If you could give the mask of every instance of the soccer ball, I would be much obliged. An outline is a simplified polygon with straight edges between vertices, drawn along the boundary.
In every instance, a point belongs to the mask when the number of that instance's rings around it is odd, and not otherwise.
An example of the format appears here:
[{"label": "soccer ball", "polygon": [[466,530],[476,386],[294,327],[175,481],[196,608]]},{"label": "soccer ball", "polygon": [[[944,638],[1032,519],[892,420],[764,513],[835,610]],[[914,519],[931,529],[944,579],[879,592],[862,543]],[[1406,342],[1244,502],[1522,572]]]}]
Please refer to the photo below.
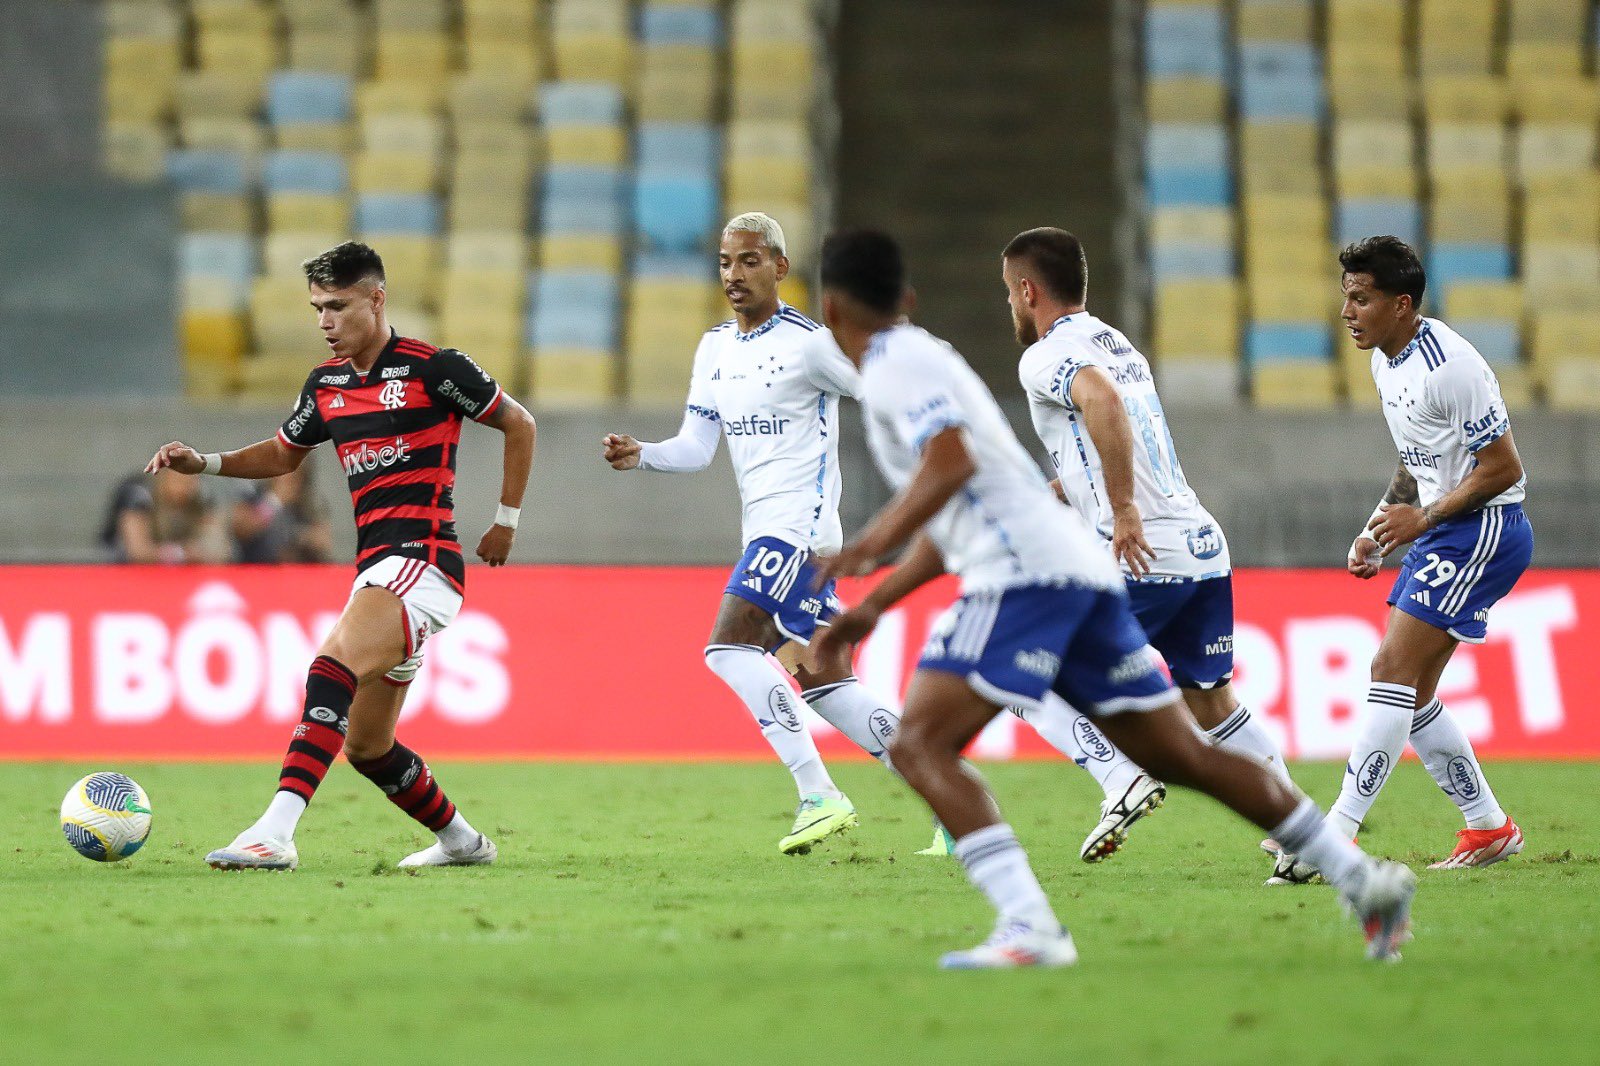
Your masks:
[{"label": "soccer ball", "polygon": [[116,862],[131,855],[142,847],[150,833],[152,816],[147,795],[135,781],[121,773],[99,772],[85,777],[74,784],[63,799],[60,811],[61,826],[68,843],[82,856],[100,862]]}]

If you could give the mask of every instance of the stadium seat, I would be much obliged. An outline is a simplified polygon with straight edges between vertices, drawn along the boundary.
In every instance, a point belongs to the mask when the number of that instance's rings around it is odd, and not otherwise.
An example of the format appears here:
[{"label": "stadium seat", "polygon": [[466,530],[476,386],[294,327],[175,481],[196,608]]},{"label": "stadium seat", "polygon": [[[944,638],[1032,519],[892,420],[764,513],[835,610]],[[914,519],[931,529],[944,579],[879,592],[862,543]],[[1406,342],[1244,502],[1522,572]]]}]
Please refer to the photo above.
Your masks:
[{"label": "stadium seat", "polygon": [[1532,176],[1524,189],[1522,232],[1524,242],[1531,243],[1578,239],[1600,243],[1600,172],[1591,169]]},{"label": "stadium seat", "polygon": [[561,347],[533,351],[529,364],[529,391],[535,403],[542,409],[565,407],[589,407],[609,402],[615,395],[616,365],[607,351]]},{"label": "stadium seat", "polygon": [[645,247],[669,251],[690,251],[704,248],[719,221],[716,215],[718,202],[716,185],[709,178],[645,172],[640,174],[635,183],[633,208],[636,227]]},{"label": "stadium seat", "polygon": [[1260,323],[1301,323],[1331,316],[1338,311],[1337,291],[1329,280],[1327,272],[1316,274],[1293,275],[1269,274],[1252,280],[1247,290],[1253,320]]},{"label": "stadium seat", "polygon": [[1600,111],[1600,100],[1595,91],[1595,85],[1592,79],[1574,76],[1555,76],[1542,73],[1518,82],[1509,103],[1522,121],[1532,123],[1553,122],[1594,121]]},{"label": "stadium seat", "polygon": [[363,233],[401,234],[415,236],[435,236],[442,230],[442,211],[437,197],[425,194],[374,193],[358,194],[355,203],[355,225],[357,230]]},{"label": "stadium seat", "polygon": [[1164,283],[1156,288],[1154,354],[1159,361],[1196,359],[1237,361],[1239,349],[1239,324],[1240,302],[1238,283],[1229,277]]},{"label": "stadium seat", "polygon": [[666,3],[646,3],[640,12],[639,37],[646,45],[673,44],[693,44],[711,48],[720,44],[722,37],[721,11],[711,6],[692,6]]},{"label": "stadium seat", "polygon": [[349,189],[348,169],[344,157],[335,153],[285,150],[270,153],[265,160],[263,170],[263,185],[269,193],[290,192],[304,193],[341,194]]},{"label": "stadium seat", "polygon": [[616,320],[620,304],[619,297],[620,279],[613,275],[595,272],[541,271],[535,276],[527,325],[529,346],[536,350],[559,348],[587,348],[599,351],[612,351],[616,344]]},{"label": "stadium seat", "polygon": [[1409,124],[1399,122],[1353,120],[1335,123],[1333,129],[1333,168],[1337,193],[1343,199],[1368,198],[1414,198],[1418,191],[1412,132]]},{"label": "stadium seat", "polygon": [[640,82],[637,94],[637,112],[640,121],[711,121],[719,83],[714,52],[697,45],[653,45],[642,50]]},{"label": "stadium seat", "polygon": [[362,81],[356,88],[356,116],[359,121],[380,113],[425,114],[441,109],[449,87],[448,79],[436,77],[395,77]]},{"label": "stadium seat", "polygon": [[623,269],[623,237],[611,234],[553,233],[546,232],[538,239],[535,261],[540,268],[545,270],[598,272],[619,275]]},{"label": "stadium seat", "polygon": [[1420,209],[1414,201],[1407,199],[1374,199],[1345,199],[1334,206],[1334,230],[1336,242],[1342,245],[1373,235],[1392,234],[1415,246],[1420,244],[1422,230]]},{"label": "stadium seat", "polygon": [[267,89],[266,111],[268,120],[277,125],[292,123],[344,123],[351,119],[353,107],[353,92],[350,79],[342,74],[299,70],[282,70],[273,75]]},{"label": "stadium seat", "polygon": [[[360,235],[379,252],[384,262],[390,300],[398,308],[406,308],[416,312],[428,312],[434,308],[439,295],[439,278],[442,256],[442,244],[438,238],[402,233],[373,232],[364,232]],[[424,327],[420,324],[411,328],[420,330]],[[428,333],[412,334],[427,337]]]},{"label": "stadium seat", "polygon": [[1319,59],[1315,48],[1308,44],[1262,42],[1239,45],[1239,112],[1244,121],[1254,122],[1278,120],[1316,120],[1321,118],[1324,108],[1323,83]]},{"label": "stadium seat", "polygon": [[1526,180],[1532,176],[1552,172],[1590,170],[1596,163],[1596,130],[1592,120],[1586,123],[1538,123],[1522,125],[1517,132],[1516,151],[1518,173]]},{"label": "stadium seat", "polygon": [[1417,36],[1420,71],[1426,76],[1438,73],[1463,74],[1487,74],[1491,72],[1499,4],[1474,1],[1466,3],[1455,0],[1418,0],[1418,25]]},{"label": "stadium seat", "polygon": [[1225,22],[1221,3],[1207,4],[1152,4],[1147,8],[1144,27],[1146,71],[1153,78],[1195,77],[1221,80],[1227,76],[1226,59],[1230,51],[1226,41]]},{"label": "stadium seat", "polygon": [[310,352],[315,350],[317,339],[315,314],[308,305],[308,287],[303,277],[263,275],[255,279],[250,290],[249,304],[251,329],[255,352],[290,352],[300,349]]},{"label": "stadium seat", "polygon": [[552,165],[546,173],[541,194],[540,213],[541,228],[547,233],[564,234],[578,233],[615,235],[623,232],[624,196],[624,178],[622,172],[613,168]]},{"label": "stadium seat", "polygon": [[1600,285],[1600,249],[1593,242],[1570,240],[1566,241],[1530,243],[1523,248],[1521,277],[1530,290],[1540,291],[1547,287],[1578,284],[1587,285]]},{"label": "stadium seat", "polygon": [[301,32],[291,32],[288,37],[286,65],[289,69],[335,73],[355,78],[366,69],[367,61],[366,37],[358,31],[332,32],[318,28]]},{"label": "stadium seat", "polygon": [[430,195],[438,187],[440,162],[437,155],[399,151],[374,151],[362,150],[353,155],[352,186],[358,193]]},{"label": "stadium seat", "polygon": [[346,196],[316,193],[284,192],[269,194],[266,200],[266,218],[269,231],[286,230],[304,227],[332,231],[348,231],[351,227],[351,205]]},{"label": "stadium seat", "polygon": [[1483,196],[1476,192],[1454,193],[1447,189],[1437,192],[1429,210],[1431,240],[1450,243],[1485,244],[1509,244],[1511,239],[1511,203],[1509,197]]},{"label": "stadium seat", "polygon": [[1240,41],[1249,43],[1268,42],[1306,44],[1314,41],[1317,6],[1309,0],[1240,0],[1235,10],[1235,34]]},{"label": "stadium seat", "polygon": [[1222,123],[1227,117],[1228,95],[1225,83],[1219,79],[1196,77],[1173,77],[1147,80],[1145,90],[1145,114],[1151,123]]},{"label": "stadium seat", "polygon": [[238,152],[204,149],[181,149],[168,152],[166,163],[166,176],[180,192],[243,193],[251,187],[247,161]]},{"label": "stadium seat", "polygon": [[1251,396],[1257,406],[1271,409],[1314,410],[1335,407],[1339,396],[1339,376],[1337,368],[1332,361],[1312,362],[1296,360],[1268,360],[1254,362],[1251,367]]},{"label": "stadium seat", "polygon": [[179,214],[183,231],[206,231],[253,235],[256,229],[256,215],[253,196],[246,194],[191,192],[179,196]]},{"label": "stadium seat", "polygon": [[1221,126],[1193,125],[1151,126],[1146,137],[1147,194],[1152,207],[1184,206],[1221,207],[1233,203],[1233,188],[1227,134]]},{"label": "stadium seat", "polygon": [[[1580,36],[1564,41],[1511,41],[1506,50],[1505,66],[1508,79],[1517,87],[1527,80],[1553,76],[1579,77],[1582,73],[1584,65],[1584,47]],[[1517,4],[1508,5],[1514,10]]]},{"label": "stadium seat", "polygon": [[276,278],[297,278],[303,280],[302,263],[348,239],[349,231],[321,231],[306,229],[267,232],[262,243],[262,274]]},{"label": "stadium seat", "polygon": [[451,271],[501,270],[525,271],[530,262],[527,242],[521,234],[499,230],[477,231],[463,230],[458,227],[452,230],[446,243],[446,266]]},{"label": "stadium seat", "polygon": [[109,122],[103,128],[101,151],[101,161],[109,174],[126,180],[138,182],[155,182],[165,173],[169,144],[167,132],[156,124],[141,122]]},{"label": "stadium seat", "polygon": [[238,287],[241,301],[255,272],[256,250],[252,237],[233,233],[196,232],[181,234],[178,244],[180,277],[199,276],[214,278]]},{"label": "stadium seat", "polygon": [[1430,286],[1440,291],[1459,281],[1502,281],[1512,278],[1511,255],[1508,246],[1497,244],[1462,244],[1435,242],[1431,248],[1426,260],[1426,272]]},{"label": "stadium seat", "polygon": [[1504,320],[1517,323],[1522,318],[1524,305],[1522,284],[1516,281],[1469,281],[1452,284],[1443,289],[1444,299],[1444,317],[1451,322],[1471,320]]},{"label": "stadium seat", "polygon": [[491,73],[476,73],[466,72],[457,76],[452,83],[448,95],[447,106],[455,125],[490,122],[521,125],[530,116],[530,94],[526,90]]}]

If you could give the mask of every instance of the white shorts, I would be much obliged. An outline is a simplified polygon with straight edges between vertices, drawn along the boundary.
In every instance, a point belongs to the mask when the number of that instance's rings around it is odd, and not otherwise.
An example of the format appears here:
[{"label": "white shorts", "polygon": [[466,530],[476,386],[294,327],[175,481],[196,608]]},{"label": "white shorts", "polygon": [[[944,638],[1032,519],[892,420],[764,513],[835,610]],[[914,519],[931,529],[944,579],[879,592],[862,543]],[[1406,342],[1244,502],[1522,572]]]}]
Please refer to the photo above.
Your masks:
[{"label": "white shorts", "polygon": [[463,597],[439,569],[421,560],[391,555],[358,574],[351,595],[365,587],[383,587],[393,592],[401,599],[405,627],[406,659],[385,676],[394,685],[410,684],[423,662],[423,646],[429,637],[445,629],[453,621],[463,605]]}]

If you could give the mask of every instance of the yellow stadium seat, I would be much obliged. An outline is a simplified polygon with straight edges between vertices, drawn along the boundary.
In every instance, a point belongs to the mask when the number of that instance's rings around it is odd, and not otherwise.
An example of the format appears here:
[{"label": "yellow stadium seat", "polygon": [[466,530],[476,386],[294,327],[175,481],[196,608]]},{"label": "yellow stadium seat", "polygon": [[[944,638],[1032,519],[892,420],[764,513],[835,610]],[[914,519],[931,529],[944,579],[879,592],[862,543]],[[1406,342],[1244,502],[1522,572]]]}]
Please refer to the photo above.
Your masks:
[{"label": "yellow stadium seat", "polygon": [[628,352],[626,360],[627,397],[630,402],[641,405],[666,407],[681,404],[688,388],[690,363],[696,346],[706,327],[702,320],[697,331],[687,315],[676,319],[656,319],[649,322],[630,323]]},{"label": "yellow stadium seat", "polygon": [[348,231],[285,230],[268,232],[263,241],[263,272],[269,277],[303,279],[302,263],[348,239]]},{"label": "yellow stadium seat", "polygon": [[1546,402],[1553,410],[1592,412],[1600,411],[1600,360],[1582,358],[1558,360],[1544,367],[1542,375]]},{"label": "yellow stadium seat", "polygon": [[1240,297],[1238,283],[1230,278],[1167,282],[1158,287],[1155,294],[1154,353],[1161,360],[1216,359],[1237,360],[1239,349],[1239,323]]},{"label": "yellow stadium seat", "polygon": [[1433,198],[1429,212],[1431,237],[1437,241],[1450,242],[1507,244],[1511,237],[1511,201],[1507,198],[1487,198],[1474,195],[1457,195],[1447,190]]},{"label": "yellow stadium seat", "polygon": [[717,59],[712,51],[697,45],[654,45],[643,48],[637,104],[638,117],[643,121],[707,121],[711,119],[720,82]]},{"label": "yellow stadium seat", "polygon": [[799,47],[788,41],[752,41],[735,38],[729,57],[731,80],[735,96],[763,85],[783,85],[793,93],[810,94],[815,76],[816,58],[808,47]]},{"label": "yellow stadium seat", "polygon": [[262,276],[256,278],[252,286],[249,305],[254,350],[258,352],[276,351],[289,352],[302,348],[308,353],[315,351],[318,343],[317,318],[309,303],[309,289],[303,278],[299,279]]},{"label": "yellow stadium seat", "polygon": [[603,32],[621,34],[628,32],[632,5],[626,0],[551,0],[549,7],[549,17],[553,31],[557,33],[576,32]]},{"label": "yellow stadium seat", "polygon": [[108,173],[126,180],[144,182],[155,181],[162,176],[165,166],[165,157],[169,146],[166,129],[152,123],[136,122],[109,122],[103,126],[101,158]]},{"label": "yellow stadium seat", "polygon": [[1447,75],[1424,78],[1422,84],[1424,110],[1428,122],[1495,123],[1503,121],[1507,112],[1507,96],[1503,82],[1485,77]]},{"label": "yellow stadium seat", "polygon": [[1548,185],[1543,188],[1531,188],[1526,191],[1523,209],[1523,240],[1530,244],[1568,240],[1600,242],[1600,177],[1594,170],[1571,174],[1573,188]]},{"label": "yellow stadium seat", "polygon": [[240,77],[228,71],[211,70],[207,71],[186,71],[180,76],[176,89],[176,110],[179,118],[254,118],[260,107],[262,88],[260,80],[248,76]]},{"label": "yellow stadium seat", "polygon": [[242,156],[248,170],[254,171],[266,146],[266,131],[261,124],[252,120],[232,118],[188,117],[179,122],[179,141],[188,148],[224,150]]},{"label": "yellow stadium seat", "polygon": [[1255,195],[1244,197],[1240,205],[1242,222],[1247,233],[1283,234],[1286,239],[1311,239],[1320,245],[1326,240],[1329,227],[1330,208],[1326,197],[1319,195]]},{"label": "yellow stadium seat", "polygon": [[505,123],[522,123],[528,118],[530,98],[528,88],[513,81],[490,73],[469,73],[458,74],[450,88],[447,106],[455,124],[492,122]]},{"label": "yellow stadium seat", "polygon": [[610,402],[615,395],[616,367],[609,352],[558,348],[534,351],[531,356],[529,393],[540,408],[594,406]]},{"label": "yellow stadium seat", "polygon": [[365,72],[368,60],[366,35],[355,32],[342,33],[319,30],[291,33],[287,42],[287,67],[292,69],[324,71],[356,76]]},{"label": "yellow stadium seat", "polygon": [[634,77],[634,46],[631,38],[622,34],[596,33],[558,34],[553,39],[553,57],[555,76],[564,81],[609,82],[623,87],[630,93]]},{"label": "yellow stadium seat", "polygon": [[525,201],[529,193],[534,171],[533,161],[521,154],[477,151],[469,154],[465,153],[457,154],[452,161],[451,186],[453,196],[498,195]]},{"label": "yellow stadium seat", "polygon": [[1338,41],[1361,42],[1368,45],[1379,42],[1401,40],[1404,35],[1404,7],[1389,0],[1328,0],[1326,8],[1327,19],[1326,35],[1329,42]]},{"label": "yellow stadium seat", "polygon": [[1246,270],[1252,279],[1267,276],[1305,276],[1322,275],[1329,279],[1330,292],[1336,280],[1337,263],[1327,244],[1320,240],[1312,241],[1287,238],[1283,235],[1272,231],[1252,231],[1247,236],[1244,248]]},{"label": "yellow stadium seat", "polygon": [[1576,36],[1568,41],[1511,42],[1506,52],[1506,70],[1508,79],[1517,87],[1526,80],[1539,79],[1551,76],[1579,77],[1583,69],[1583,37]]},{"label": "yellow stadium seat", "polygon": [[1600,315],[1553,310],[1536,312],[1533,316],[1530,352],[1531,359],[1536,365],[1547,367],[1563,360],[1578,359],[1600,363]]},{"label": "yellow stadium seat", "polygon": [[436,238],[394,234],[361,234],[362,238],[373,245],[384,261],[387,287],[393,300],[408,307],[431,310],[436,306],[442,254],[441,242]]},{"label": "yellow stadium seat", "polygon": [[620,126],[608,125],[559,125],[547,128],[546,143],[549,163],[566,164],[616,166],[626,161],[628,148],[624,129]]},{"label": "yellow stadium seat", "polygon": [[523,232],[528,220],[528,201],[525,193],[509,195],[503,190],[458,189],[452,195],[449,205],[450,226],[457,230],[481,230],[500,229],[519,234]]},{"label": "yellow stadium seat", "polygon": [[804,159],[809,157],[811,140],[808,124],[802,121],[774,120],[736,120],[727,124],[725,134],[726,153],[730,156],[768,156]]},{"label": "yellow stadium seat", "polygon": [[1600,100],[1594,80],[1582,77],[1540,76],[1519,81],[1511,100],[1512,106],[1523,121],[1531,123],[1588,121],[1593,122],[1600,111]]},{"label": "yellow stadium seat", "polygon": [[445,30],[449,23],[451,4],[446,0],[374,0],[373,7],[378,30],[385,33],[394,32],[432,31],[436,33]]},{"label": "yellow stadium seat", "polygon": [[1333,126],[1333,169],[1336,194],[1342,198],[1377,197],[1414,198],[1417,190],[1413,140],[1410,126],[1399,121],[1340,121]]},{"label": "yellow stadium seat", "polygon": [[381,152],[401,152],[414,155],[442,156],[447,141],[444,119],[436,113],[408,113],[386,112],[364,116],[360,123],[362,146],[367,150]]},{"label": "yellow stadium seat", "polygon": [[804,119],[811,111],[812,91],[809,85],[798,87],[775,81],[742,85],[731,92],[728,105],[729,117],[736,119],[773,119],[796,120]]},{"label": "yellow stadium seat", "polygon": [[248,331],[245,316],[240,312],[204,310],[186,310],[182,316],[182,333],[184,356],[189,362],[230,365],[236,364],[248,349]]},{"label": "yellow stadium seat", "polygon": [[1419,0],[1417,34],[1420,69],[1426,74],[1446,72],[1488,74],[1491,69],[1494,41],[1497,29],[1498,5],[1477,0]]},{"label": "yellow stadium seat", "polygon": [[806,202],[811,199],[811,178],[809,161],[803,158],[744,157],[727,159],[724,179],[727,198],[740,200],[773,199],[785,201]]},{"label": "yellow stadium seat", "polygon": [[363,17],[367,12],[358,13],[354,0],[278,0],[278,6],[282,12],[285,30],[290,33],[307,30],[320,30],[324,32],[356,32],[365,21]]},{"label": "yellow stadium seat", "polygon": [[452,37],[440,32],[426,31],[379,32],[376,39],[375,56],[375,73],[379,79],[424,77],[443,78],[456,66],[455,42]]},{"label": "yellow stadium seat", "polygon": [[179,304],[185,310],[222,311],[243,311],[248,305],[249,291],[230,279],[202,274],[187,274],[180,279]]},{"label": "yellow stadium seat", "polygon": [[279,65],[281,57],[276,36],[270,33],[242,32],[202,32],[196,38],[196,53],[201,69],[225,71],[236,77],[251,77],[259,83],[264,83],[267,75]]},{"label": "yellow stadium seat", "polygon": [[482,118],[458,122],[454,129],[457,157],[469,156],[502,165],[500,161],[516,157],[523,161],[523,166],[511,168],[521,173],[539,164],[542,147],[534,128],[522,122],[499,119]]},{"label": "yellow stadium seat", "polygon": [[1255,404],[1263,408],[1309,410],[1330,408],[1337,404],[1340,392],[1338,371],[1334,362],[1292,361],[1276,361],[1257,364],[1251,368],[1251,395]]},{"label": "yellow stadium seat", "polygon": [[269,33],[275,28],[276,13],[271,6],[259,3],[254,0],[192,0],[186,5],[190,10],[198,28],[202,31]]},{"label": "yellow stadium seat", "polygon": [[341,195],[306,193],[280,192],[269,194],[266,199],[267,227],[272,230],[312,229],[326,231],[344,231],[351,227],[351,206],[348,198]]},{"label": "yellow stadium seat", "polygon": [[731,11],[731,33],[735,40],[771,40],[789,42],[806,40],[813,32],[809,5],[792,3],[787,0],[740,0]]},{"label": "yellow stadium seat", "polygon": [[1375,386],[1371,370],[1371,353],[1357,349],[1347,336],[1341,332],[1336,338],[1336,347],[1338,372],[1341,379],[1346,404],[1354,409],[1375,410],[1381,408],[1381,401]]},{"label": "yellow stadium seat", "polygon": [[708,280],[688,278],[668,278],[643,276],[635,279],[629,293],[630,318],[646,323],[654,319],[678,316],[699,323],[695,338],[715,324],[730,316],[721,288]]},{"label": "yellow stadium seat", "polygon": [[1507,158],[1507,141],[1504,127],[1498,124],[1479,123],[1435,122],[1426,129],[1427,156],[1430,168],[1445,168],[1474,167],[1497,168],[1504,166]]},{"label": "yellow stadium seat", "polygon": [[1451,199],[1469,200],[1475,198],[1485,201],[1507,201],[1510,196],[1510,178],[1503,164],[1431,168],[1430,181],[1435,197],[1440,200]]},{"label": "yellow stadium seat", "polygon": [[348,123],[286,123],[270,127],[276,147],[287,149],[346,153],[353,149],[357,140],[355,127]]},{"label": "yellow stadium seat", "polygon": [[[803,278],[792,273],[779,284],[779,296],[781,300],[810,317],[817,319],[821,317],[811,297],[810,289]],[[719,315],[723,314],[722,308],[726,304],[719,306]],[[717,294],[720,299],[723,295],[719,290]]]},{"label": "yellow stadium seat", "polygon": [[469,342],[480,350],[520,351],[526,288],[525,274],[521,271],[470,270],[446,272],[441,310],[441,327],[454,343],[464,347]]},{"label": "yellow stadium seat", "polygon": [[541,270],[559,269],[594,270],[615,273],[620,271],[622,260],[622,249],[620,237],[597,235],[544,235],[538,241],[537,260]]},{"label": "yellow stadium seat", "polygon": [[256,215],[252,198],[244,194],[184,193],[179,198],[179,215],[184,231],[205,231],[235,233],[254,233],[256,229]]},{"label": "yellow stadium seat", "polygon": [[177,40],[182,37],[183,27],[178,11],[167,5],[136,0],[109,0],[103,6],[103,27],[106,41],[137,38]]},{"label": "yellow stadium seat", "polygon": [[1292,0],[1257,0],[1237,6],[1234,33],[1241,43],[1262,41],[1311,42],[1315,39],[1313,5]]},{"label": "yellow stadium seat", "polygon": [[1502,396],[1512,410],[1525,410],[1536,402],[1535,394],[1536,372],[1531,366],[1519,364],[1497,364],[1493,367]]},{"label": "yellow stadium seat", "polygon": [[446,258],[447,267],[451,272],[485,270],[525,272],[531,262],[527,242],[521,234],[496,230],[458,230],[452,232],[447,239]]},{"label": "yellow stadium seat", "polygon": [[260,351],[242,362],[239,368],[238,386],[242,398],[279,408],[287,401],[292,401],[303,385],[316,361],[314,354],[310,354],[304,345],[295,350],[285,351]]},{"label": "yellow stadium seat", "polygon": [[359,151],[353,156],[351,168],[351,184],[354,192],[426,193],[435,191],[439,181],[439,160],[436,156],[393,151]]},{"label": "yellow stadium seat", "polygon": [[[391,298],[387,311],[387,319],[400,336],[422,340],[426,342],[444,344],[439,332],[439,322],[431,306],[424,306],[410,300]],[[388,263],[385,255],[386,272]]]},{"label": "yellow stadium seat", "polygon": [[442,106],[448,83],[446,79],[422,77],[395,77],[365,81],[357,86],[355,100],[357,117],[361,120],[380,113],[408,113],[413,114],[432,113]]},{"label": "yellow stadium seat", "polygon": [[1444,315],[1449,320],[1498,319],[1520,320],[1523,315],[1523,287],[1519,281],[1464,281],[1451,284],[1444,294]]},{"label": "yellow stadium seat", "polygon": [[546,76],[548,64],[533,42],[525,38],[487,37],[467,37],[463,43],[462,66],[464,70],[527,93]]},{"label": "yellow stadium seat", "polygon": [[1513,42],[1523,40],[1551,40],[1558,41],[1581,40],[1585,33],[1590,9],[1589,0],[1516,0],[1507,4],[1509,36]]},{"label": "yellow stadium seat", "polygon": [[1161,208],[1153,211],[1150,218],[1150,236],[1153,244],[1190,241],[1202,241],[1214,244],[1233,244],[1235,213],[1229,208]]},{"label": "yellow stadium seat", "polygon": [[183,63],[179,37],[167,35],[140,35],[127,37],[109,36],[105,42],[103,69],[107,78],[114,80],[131,76],[160,79],[169,85],[175,82]]},{"label": "yellow stadium seat", "polygon": [[1328,68],[1327,95],[1331,113],[1340,120],[1367,120],[1406,121],[1410,119],[1412,103],[1412,83],[1403,70],[1393,71],[1366,65],[1353,65]]},{"label": "yellow stadium seat", "polygon": [[1518,171],[1525,179],[1532,175],[1555,171],[1587,171],[1595,166],[1596,142],[1595,126],[1592,122],[1583,124],[1575,123],[1524,124],[1517,132],[1516,149]]},{"label": "yellow stadium seat", "polygon": [[1154,123],[1214,123],[1224,121],[1227,116],[1227,92],[1224,83],[1220,80],[1197,77],[1148,79],[1145,84],[1145,106],[1147,121]]},{"label": "yellow stadium seat", "polygon": [[1319,166],[1320,130],[1315,122],[1262,122],[1241,124],[1238,131],[1239,165],[1242,172],[1262,172],[1303,169],[1315,172]]},{"label": "yellow stadium seat", "polygon": [[1548,286],[1575,285],[1600,285],[1600,246],[1579,240],[1568,241],[1528,243],[1522,250],[1522,277],[1526,284],[1537,292]]},{"label": "yellow stadium seat", "polygon": [[467,37],[478,36],[506,36],[529,39],[540,32],[538,0],[463,0],[461,6],[463,35]]},{"label": "yellow stadium seat", "polygon": [[1251,320],[1265,322],[1299,322],[1320,320],[1336,311],[1335,289],[1329,282],[1326,272],[1300,275],[1274,273],[1253,278],[1247,288]]},{"label": "yellow stadium seat", "polygon": [[103,113],[107,121],[122,124],[162,122],[174,111],[178,79],[178,74],[147,76],[136,70],[115,70],[105,72],[102,88]]}]

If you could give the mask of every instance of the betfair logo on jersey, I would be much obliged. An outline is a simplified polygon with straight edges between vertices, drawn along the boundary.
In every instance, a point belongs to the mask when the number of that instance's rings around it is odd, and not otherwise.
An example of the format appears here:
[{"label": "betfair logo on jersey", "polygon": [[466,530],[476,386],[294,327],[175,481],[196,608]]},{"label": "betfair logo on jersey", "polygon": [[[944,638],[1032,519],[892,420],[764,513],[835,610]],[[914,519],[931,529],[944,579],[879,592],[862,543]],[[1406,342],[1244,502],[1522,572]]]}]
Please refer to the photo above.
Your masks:
[{"label": "betfair logo on jersey", "polygon": [[766,417],[752,414],[741,419],[723,422],[727,436],[772,436],[783,435],[792,419],[778,417]]},{"label": "betfair logo on jersey", "polygon": [[344,455],[341,461],[347,476],[354,476],[403,462],[409,457],[410,445],[404,438],[397,436],[392,443],[375,449],[369,442],[362,442],[359,448]]},{"label": "betfair logo on jersey", "polygon": [[412,368],[410,365],[395,367],[387,367],[383,369],[381,376],[383,380],[405,377],[409,376]]},{"label": "betfair logo on jersey", "polygon": [[1400,461],[1409,468],[1436,469],[1442,458],[1440,454],[1427,452],[1414,446],[1404,449],[1400,454]]},{"label": "betfair logo on jersey", "polygon": [[1488,413],[1483,418],[1466,420],[1462,427],[1465,434],[1470,438],[1486,432],[1494,428],[1501,420],[1496,406],[1491,406]]},{"label": "betfair logo on jersey", "polygon": [[1020,671],[1049,680],[1054,679],[1059,672],[1061,659],[1058,655],[1042,649],[1018,651],[1014,657],[1014,664]]},{"label": "betfair logo on jersey", "polygon": [[471,399],[451,379],[445,379],[439,387],[439,394],[441,398],[452,400],[466,412],[470,415],[475,415],[481,405],[479,401]]}]

